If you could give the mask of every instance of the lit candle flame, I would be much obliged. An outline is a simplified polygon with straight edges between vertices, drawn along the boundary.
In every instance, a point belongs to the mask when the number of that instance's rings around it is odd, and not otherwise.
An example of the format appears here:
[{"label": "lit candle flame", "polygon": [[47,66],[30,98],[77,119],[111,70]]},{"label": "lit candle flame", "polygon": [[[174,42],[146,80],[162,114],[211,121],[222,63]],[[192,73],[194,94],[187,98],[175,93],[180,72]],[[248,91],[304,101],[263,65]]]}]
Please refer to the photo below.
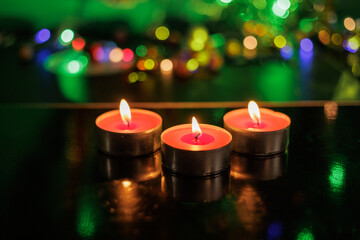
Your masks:
[{"label": "lit candle flame", "polygon": [[192,131],[196,139],[197,139],[201,136],[202,132],[198,123],[195,117],[193,117],[192,120]]},{"label": "lit candle flame", "polygon": [[130,126],[131,119],[131,115],[130,108],[127,102],[123,99],[122,99],[120,103],[120,114],[122,119],[124,123],[125,124],[129,126]]},{"label": "lit candle flame", "polygon": [[254,122],[258,125],[261,123],[261,119],[260,112],[259,108],[255,101],[250,101],[248,105],[248,111],[250,116]]}]

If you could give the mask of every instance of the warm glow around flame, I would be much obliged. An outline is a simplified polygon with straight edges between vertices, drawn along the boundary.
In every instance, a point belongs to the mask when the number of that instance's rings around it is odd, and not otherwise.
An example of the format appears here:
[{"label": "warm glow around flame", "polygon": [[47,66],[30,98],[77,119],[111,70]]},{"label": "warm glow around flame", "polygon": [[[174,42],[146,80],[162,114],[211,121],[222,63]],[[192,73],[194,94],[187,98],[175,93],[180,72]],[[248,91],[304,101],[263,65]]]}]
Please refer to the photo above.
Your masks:
[{"label": "warm glow around flame", "polygon": [[197,138],[201,136],[202,132],[198,123],[195,117],[193,117],[192,120],[192,131],[195,136],[195,138]]},{"label": "warm glow around flame", "polygon": [[122,99],[120,103],[120,114],[122,119],[124,123],[125,124],[130,125],[131,119],[131,115],[130,108],[127,102],[123,99]]},{"label": "warm glow around flame", "polygon": [[131,181],[127,180],[126,180],[122,181],[122,183],[123,187],[127,188],[131,186],[132,182],[131,184]]},{"label": "warm glow around flame", "polygon": [[260,124],[261,120],[260,111],[258,106],[255,101],[250,101],[248,105],[248,111],[250,116],[256,124]]}]

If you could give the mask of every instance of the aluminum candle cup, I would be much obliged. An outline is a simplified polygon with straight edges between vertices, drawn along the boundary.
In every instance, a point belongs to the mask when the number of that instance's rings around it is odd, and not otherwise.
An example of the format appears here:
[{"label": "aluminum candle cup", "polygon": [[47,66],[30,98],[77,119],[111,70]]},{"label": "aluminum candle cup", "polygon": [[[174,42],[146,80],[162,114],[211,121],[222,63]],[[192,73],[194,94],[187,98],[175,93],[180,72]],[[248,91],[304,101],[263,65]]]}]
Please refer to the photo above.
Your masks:
[{"label": "aluminum candle cup", "polygon": [[272,155],[259,157],[239,154],[232,152],[230,157],[231,169],[230,173],[232,177],[240,179],[245,179],[268,180],[272,180],[282,176],[286,171],[287,154],[283,153]]},{"label": "aluminum candle cup", "polygon": [[129,124],[124,123],[120,114],[119,110],[110,111],[100,115],[96,120],[97,139],[98,146],[100,150],[108,154],[116,156],[137,156],[149,154],[154,152],[160,148],[160,136],[162,129],[162,118],[157,114],[151,111],[140,109],[132,109],[131,112],[132,118]]},{"label": "aluminum candle cup", "polygon": [[175,174],[164,168],[162,174],[161,187],[162,191],[168,196],[180,201],[189,202],[210,202],[218,200],[224,197],[229,191],[229,177],[230,179],[229,169],[217,174],[210,177],[205,177],[183,176]]},{"label": "aluminum candle cup", "polygon": [[184,124],[182,125],[174,126],[164,131],[161,136],[163,157],[163,165],[172,171],[179,174],[204,176],[218,173],[229,167],[230,144],[232,138],[230,133],[224,129],[212,125],[204,124],[199,124],[202,131],[201,136],[194,140],[194,137],[191,124]]},{"label": "aluminum candle cup", "polygon": [[291,120],[288,116],[282,113],[271,110],[270,109],[260,108],[261,120],[259,123],[255,123],[248,113],[248,109],[240,109],[231,111],[226,114],[223,119],[224,121],[224,128],[228,130],[232,134],[233,140],[231,146],[231,150],[240,153],[252,155],[269,155],[284,152],[287,148],[289,141],[289,132]]},{"label": "aluminum candle cup", "polygon": [[109,155],[99,151],[99,168],[101,175],[105,178],[109,180],[124,179],[130,179],[136,181],[146,181],[152,179],[156,177],[160,174],[161,170],[161,159],[162,155],[160,150],[152,154],[144,156],[130,157],[118,157]]}]

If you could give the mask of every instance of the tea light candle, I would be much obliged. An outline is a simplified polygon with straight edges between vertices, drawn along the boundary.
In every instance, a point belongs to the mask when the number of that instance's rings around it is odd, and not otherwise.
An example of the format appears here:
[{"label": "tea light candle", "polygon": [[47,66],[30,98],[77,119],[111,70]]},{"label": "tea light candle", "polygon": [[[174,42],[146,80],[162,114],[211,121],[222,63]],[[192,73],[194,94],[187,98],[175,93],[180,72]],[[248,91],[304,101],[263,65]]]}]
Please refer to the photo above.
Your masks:
[{"label": "tea light candle", "polygon": [[229,164],[230,145],[232,138],[231,134],[224,129],[216,126],[205,124],[198,124],[194,116],[192,124],[183,124],[172,127],[164,131],[161,135],[163,158],[163,165],[172,171],[176,173],[188,175],[209,175],[218,173],[228,168]]},{"label": "tea light candle", "polygon": [[97,117],[96,122],[96,126],[99,149],[108,154],[118,156],[137,156],[149,154],[154,152],[160,148],[160,136],[162,129],[162,118],[157,114],[149,110],[137,109],[130,109],[125,100],[122,100],[120,104],[120,110],[114,110],[104,113]]},{"label": "tea light candle", "polygon": [[290,118],[285,114],[268,109],[262,108],[259,109],[257,105],[254,101],[250,101],[249,104],[248,109],[239,109],[228,112],[224,117],[224,128],[228,130],[232,135],[233,139],[231,149],[236,152],[252,155],[269,155],[284,152],[288,146],[289,140],[289,130],[291,122]]}]

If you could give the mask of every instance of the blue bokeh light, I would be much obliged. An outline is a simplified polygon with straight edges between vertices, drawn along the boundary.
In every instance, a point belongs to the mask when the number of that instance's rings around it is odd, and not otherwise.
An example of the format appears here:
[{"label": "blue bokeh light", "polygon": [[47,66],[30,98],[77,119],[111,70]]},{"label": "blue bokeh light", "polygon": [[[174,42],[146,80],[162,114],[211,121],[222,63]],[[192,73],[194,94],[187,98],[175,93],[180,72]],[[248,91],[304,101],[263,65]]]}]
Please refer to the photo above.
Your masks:
[{"label": "blue bokeh light", "polygon": [[40,44],[45,42],[49,40],[51,35],[50,31],[47,29],[45,28],[40,30],[36,33],[35,37],[35,41]]},{"label": "blue bokeh light", "polygon": [[311,40],[307,38],[305,38],[301,40],[300,45],[301,50],[305,52],[309,52],[308,53],[313,51],[313,44]]},{"label": "blue bokeh light", "polygon": [[284,47],[280,49],[280,53],[282,57],[286,60],[289,60],[293,55],[293,49],[289,46],[288,45],[284,46]]}]

